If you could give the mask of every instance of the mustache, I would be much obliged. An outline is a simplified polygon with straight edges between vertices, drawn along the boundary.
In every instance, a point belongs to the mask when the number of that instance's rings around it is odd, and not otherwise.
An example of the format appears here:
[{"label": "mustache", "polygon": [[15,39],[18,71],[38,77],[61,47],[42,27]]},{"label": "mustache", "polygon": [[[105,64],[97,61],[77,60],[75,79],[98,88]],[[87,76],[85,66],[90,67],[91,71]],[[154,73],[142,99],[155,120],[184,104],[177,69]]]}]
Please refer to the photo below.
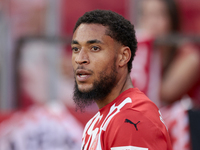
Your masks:
[{"label": "mustache", "polygon": [[92,73],[93,73],[93,71],[84,67],[85,66],[78,66],[75,70],[74,68],[74,72],[75,74],[78,69],[82,69],[86,71],[88,71]]}]

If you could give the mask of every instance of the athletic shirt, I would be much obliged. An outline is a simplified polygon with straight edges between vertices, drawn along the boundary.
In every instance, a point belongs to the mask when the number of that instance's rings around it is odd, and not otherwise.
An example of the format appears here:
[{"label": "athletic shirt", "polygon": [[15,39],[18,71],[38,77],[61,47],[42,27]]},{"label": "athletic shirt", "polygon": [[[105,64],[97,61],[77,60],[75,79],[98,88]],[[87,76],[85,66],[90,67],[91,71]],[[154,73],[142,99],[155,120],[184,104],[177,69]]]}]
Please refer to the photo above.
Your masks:
[{"label": "athletic shirt", "polygon": [[98,112],[86,125],[83,133],[82,142],[82,150],[143,150],[171,150],[171,145],[168,133],[163,121],[159,110],[156,105],[143,94],[139,89],[135,88],[130,88],[122,93],[114,100],[110,103],[102,108]]}]

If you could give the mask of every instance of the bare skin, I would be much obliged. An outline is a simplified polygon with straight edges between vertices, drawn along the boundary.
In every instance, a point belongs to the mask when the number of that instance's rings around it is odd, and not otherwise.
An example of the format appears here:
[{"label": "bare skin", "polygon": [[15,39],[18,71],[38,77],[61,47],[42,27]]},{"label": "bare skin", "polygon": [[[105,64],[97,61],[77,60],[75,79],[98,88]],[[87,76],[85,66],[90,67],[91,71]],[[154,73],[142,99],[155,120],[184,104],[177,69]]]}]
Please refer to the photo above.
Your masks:
[{"label": "bare skin", "polygon": [[112,38],[110,36],[106,35],[107,27],[97,24],[81,24],[74,33],[71,46],[73,51],[72,56],[72,64],[75,71],[75,79],[78,85],[79,90],[83,92],[86,91],[90,91],[93,87],[94,80],[99,81],[99,75],[103,70],[107,75],[111,72],[114,61],[115,63],[117,74],[117,84],[112,90],[105,98],[100,101],[96,101],[97,105],[98,105],[99,109],[103,107],[111,102],[116,98],[124,91],[128,89],[133,87],[130,76],[129,76],[127,64],[130,59],[131,55],[130,48],[119,43]]},{"label": "bare skin", "polygon": [[191,89],[199,79],[200,69],[199,71],[200,63],[200,56],[198,50],[195,50],[196,47],[195,47],[191,45],[187,45],[189,46],[185,46],[184,49],[181,50],[180,54],[172,63],[169,69],[166,73],[164,77],[163,77],[160,96],[161,96],[162,101],[165,103],[171,103],[179,99]]},{"label": "bare skin", "polygon": [[[192,44],[189,45],[186,43],[181,50],[178,50],[178,56],[173,58],[171,61],[171,54],[172,52],[171,47],[166,46],[166,45],[157,47],[161,53],[162,62],[161,66],[163,70],[168,66],[168,67],[162,77],[160,85],[160,100],[165,104],[170,104],[181,99],[181,97],[188,93],[191,89],[197,82],[199,79],[200,69],[200,57],[199,50]],[[170,17],[170,15],[168,11],[167,6],[164,0],[148,0],[143,2],[141,6],[142,14],[140,21],[140,25],[145,31],[144,33],[149,35],[154,38],[158,38],[166,35],[172,32],[172,24]]]}]

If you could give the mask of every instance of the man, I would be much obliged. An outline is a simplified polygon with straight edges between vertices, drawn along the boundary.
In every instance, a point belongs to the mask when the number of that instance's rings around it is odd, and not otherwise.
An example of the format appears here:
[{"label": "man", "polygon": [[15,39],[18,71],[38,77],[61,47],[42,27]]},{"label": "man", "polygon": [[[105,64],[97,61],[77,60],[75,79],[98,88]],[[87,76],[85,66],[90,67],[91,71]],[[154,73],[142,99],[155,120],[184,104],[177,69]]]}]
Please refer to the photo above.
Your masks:
[{"label": "man", "polygon": [[80,109],[84,109],[85,107],[93,102],[96,102],[99,108],[99,112],[86,124],[82,139],[82,149],[85,150],[163,150],[170,150],[171,148],[169,137],[165,125],[164,125],[158,109],[155,104],[148,99],[145,95],[136,88],[133,87],[129,74],[131,70],[133,57],[134,57],[137,45],[134,28],[129,21],[118,14],[110,11],[102,10],[95,10],[90,12],[86,12],[82,17],[80,17],[75,26],[71,45],[72,49],[72,63],[75,75],[74,101]]}]

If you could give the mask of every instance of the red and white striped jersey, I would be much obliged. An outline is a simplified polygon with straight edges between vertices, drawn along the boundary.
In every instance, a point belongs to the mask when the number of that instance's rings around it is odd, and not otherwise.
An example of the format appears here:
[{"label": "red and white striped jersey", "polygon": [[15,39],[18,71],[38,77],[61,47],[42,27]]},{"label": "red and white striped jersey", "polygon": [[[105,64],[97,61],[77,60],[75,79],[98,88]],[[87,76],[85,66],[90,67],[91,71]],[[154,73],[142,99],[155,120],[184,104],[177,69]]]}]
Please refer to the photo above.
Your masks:
[{"label": "red and white striped jersey", "polygon": [[171,150],[171,145],[168,133],[163,121],[161,115],[157,106],[142,93],[139,89],[135,88],[130,88],[122,93],[113,101],[98,111],[98,112],[93,118],[89,120],[85,127],[82,139],[82,150],[143,150]]}]

